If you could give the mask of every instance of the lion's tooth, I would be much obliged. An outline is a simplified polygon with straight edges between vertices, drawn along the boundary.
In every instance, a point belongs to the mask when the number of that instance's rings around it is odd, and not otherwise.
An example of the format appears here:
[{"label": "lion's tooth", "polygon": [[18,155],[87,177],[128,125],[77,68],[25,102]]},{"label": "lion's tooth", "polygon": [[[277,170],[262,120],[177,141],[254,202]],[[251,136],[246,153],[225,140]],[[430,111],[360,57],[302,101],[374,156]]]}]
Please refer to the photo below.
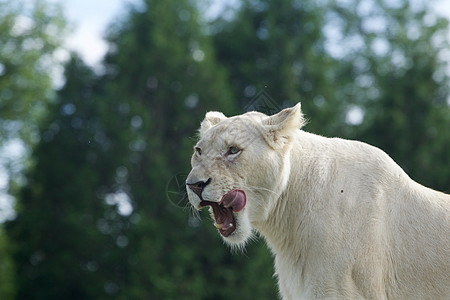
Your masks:
[{"label": "lion's tooth", "polygon": [[233,223],[229,223],[231,224],[228,226],[233,227]]},{"label": "lion's tooth", "polygon": [[223,228],[223,224],[218,224],[215,222],[214,221],[214,226],[218,229],[222,229]]}]

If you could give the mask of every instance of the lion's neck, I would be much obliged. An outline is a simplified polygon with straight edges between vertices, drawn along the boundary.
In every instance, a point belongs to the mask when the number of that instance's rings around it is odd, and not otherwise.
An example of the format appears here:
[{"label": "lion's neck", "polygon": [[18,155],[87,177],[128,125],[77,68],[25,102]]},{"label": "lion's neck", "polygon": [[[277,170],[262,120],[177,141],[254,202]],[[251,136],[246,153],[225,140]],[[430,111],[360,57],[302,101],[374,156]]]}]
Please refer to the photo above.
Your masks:
[{"label": "lion's neck", "polygon": [[[265,238],[273,253],[276,255],[283,253],[296,256],[291,258],[298,261],[307,246],[304,237],[302,224],[307,212],[305,206],[309,197],[309,192],[307,182],[311,180],[311,174],[315,174],[314,165],[310,162],[315,160],[309,154],[313,152],[308,150],[312,145],[302,142],[301,133],[296,140],[290,153],[291,157],[290,161],[295,163],[297,166],[291,168],[287,186],[280,197],[276,200],[277,202],[272,211],[268,214],[268,218],[253,225]],[[306,160],[303,153],[309,153]]]},{"label": "lion's neck", "polygon": [[300,132],[295,141],[291,153],[291,162],[295,162],[296,166],[291,168],[287,187],[279,198],[268,218],[254,225],[257,230],[264,236],[273,253],[284,257],[289,256],[291,260],[299,262],[304,259],[307,253],[308,243],[304,229],[304,224],[310,216],[309,213],[312,197],[317,196],[318,191],[312,187],[319,185],[326,185],[329,178],[329,161],[321,159],[320,149],[324,144],[325,138],[304,132]]},{"label": "lion's neck", "polygon": [[302,251],[299,241],[302,240],[301,235],[297,234],[301,231],[302,220],[301,222],[301,217],[295,216],[294,211],[299,211],[284,194],[280,199],[272,214],[265,222],[257,224],[256,228],[265,238],[268,245],[274,254],[276,255],[284,253],[289,253],[291,256],[293,253],[298,254],[298,257],[293,257],[294,261],[299,259]]}]

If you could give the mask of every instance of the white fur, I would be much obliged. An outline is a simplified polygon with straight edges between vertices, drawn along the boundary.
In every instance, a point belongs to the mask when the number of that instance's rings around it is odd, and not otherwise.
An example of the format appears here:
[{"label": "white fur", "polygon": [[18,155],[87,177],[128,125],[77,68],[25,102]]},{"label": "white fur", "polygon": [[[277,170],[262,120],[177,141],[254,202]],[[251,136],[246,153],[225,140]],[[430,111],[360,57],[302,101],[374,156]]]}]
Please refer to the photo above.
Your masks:
[{"label": "white fur", "polygon": [[[200,140],[196,146],[202,148],[202,155],[194,154],[188,182],[211,179],[211,183],[203,190],[203,200],[217,201],[231,189],[243,189],[247,196],[247,206],[235,215],[237,222],[236,232],[223,240],[232,245],[243,246],[255,230],[265,238],[275,257],[275,269],[281,295],[286,299],[450,299],[450,196],[427,188],[413,181],[389,156],[379,149],[361,142],[318,136],[299,130],[304,122],[299,104],[270,117],[254,112],[230,118],[216,112],[208,113],[200,128]],[[243,150],[235,157],[228,159],[225,153],[230,146],[236,146]],[[187,188],[190,202],[199,209],[200,198]]]}]

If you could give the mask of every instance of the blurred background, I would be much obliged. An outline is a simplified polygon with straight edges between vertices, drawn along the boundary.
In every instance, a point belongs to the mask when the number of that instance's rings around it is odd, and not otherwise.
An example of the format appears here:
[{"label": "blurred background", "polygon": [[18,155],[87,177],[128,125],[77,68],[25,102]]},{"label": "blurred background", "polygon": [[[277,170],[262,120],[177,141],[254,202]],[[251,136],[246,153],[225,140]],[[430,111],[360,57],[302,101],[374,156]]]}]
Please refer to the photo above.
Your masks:
[{"label": "blurred background", "polygon": [[[445,1],[411,0],[164,0],[88,1],[0,0],[0,299],[277,299],[272,257],[261,239],[254,240],[244,252],[230,253],[204,212],[198,218],[191,212],[184,193],[184,180],[190,169],[190,157],[199,125],[206,111],[217,110],[229,115],[239,114],[262,95],[280,108],[300,102],[309,122],[305,130],[322,135],[362,140],[383,149],[397,161],[414,180],[440,191],[450,193],[450,57],[448,16],[449,6]],[[100,33],[105,41],[94,38]]]}]

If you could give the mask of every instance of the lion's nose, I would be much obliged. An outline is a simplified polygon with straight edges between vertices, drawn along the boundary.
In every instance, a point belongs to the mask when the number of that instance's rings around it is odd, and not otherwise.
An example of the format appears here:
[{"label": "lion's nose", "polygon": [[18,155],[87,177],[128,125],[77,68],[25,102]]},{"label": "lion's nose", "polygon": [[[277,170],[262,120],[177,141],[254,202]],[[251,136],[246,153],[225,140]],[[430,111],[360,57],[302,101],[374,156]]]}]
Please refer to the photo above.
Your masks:
[{"label": "lion's nose", "polygon": [[202,199],[201,195],[204,188],[211,182],[211,178],[209,178],[206,182],[204,181],[199,181],[194,183],[190,183],[186,182],[186,184],[194,193],[198,195],[200,199]]}]

